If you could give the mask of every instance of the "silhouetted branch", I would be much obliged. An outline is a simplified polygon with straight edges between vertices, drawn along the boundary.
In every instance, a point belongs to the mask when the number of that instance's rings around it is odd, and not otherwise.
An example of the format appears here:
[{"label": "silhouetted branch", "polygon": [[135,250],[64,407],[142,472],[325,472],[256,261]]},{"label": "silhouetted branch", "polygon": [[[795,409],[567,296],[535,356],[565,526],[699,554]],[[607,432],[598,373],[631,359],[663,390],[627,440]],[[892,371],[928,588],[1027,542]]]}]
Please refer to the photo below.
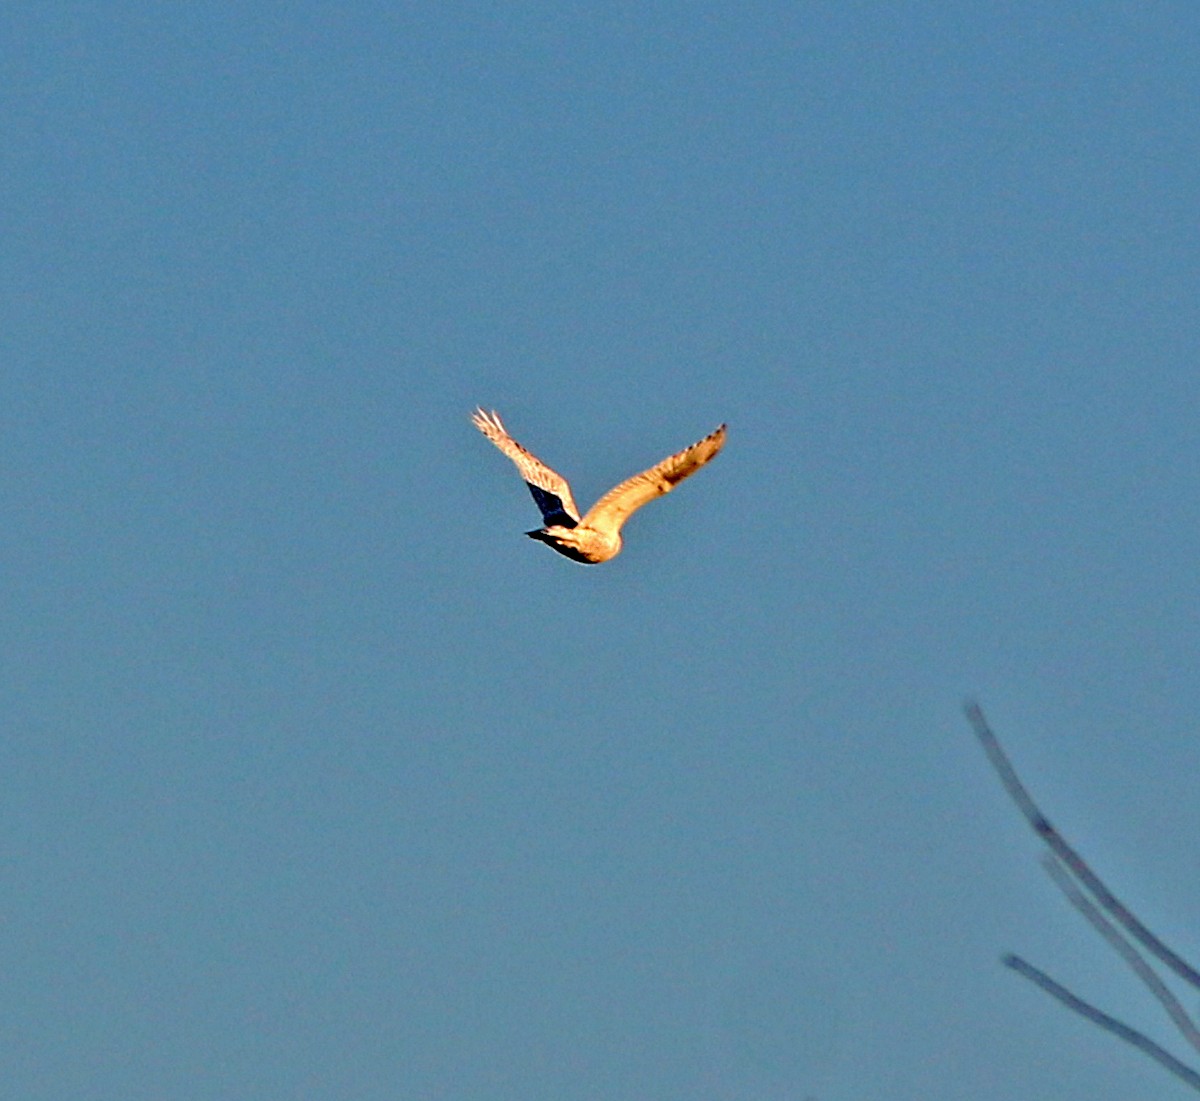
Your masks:
[{"label": "silhouetted branch", "polygon": [[1121,903],[1044,816],[1024,787],[977,704],[970,701],[966,706],[966,714],[989,759],[1007,792],[1036,833],[1040,836],[1059,859],[1106,911],[1137,941],[1149,952],[1187,982],[1200,990],[1200,973],[1168,947]]},{"label": "silhouetted branch", "polygon": [[[1134,939],[1186,981],[1200,988],[1200,974],[1153,934],[1123,905],[1049,822],[1024,787],[977,704],[969,702],[965,711],[1002,785],[1033,829],[1051,850],[1043,863],[1066,897],[1121,956],[1154,995],[1187,1040],[1200,1051],[1200,1033],[1181,1004],[1125,934]],[[1200,1075],[1150,1038],[1086,1002],[1041,971],[1016,956],[1007,955],[1004,963],[1082,1016],[1142,1051],[1200,1093]]]},{"label": "silhouetted branch", "polygon": [[1043,865],[1059,888],[1073,905],[1122,957],[1158,1001],[1189,1044],[1200,1052],[1200,1033],[1183,1006],[1138,951],[1124,936],[1078,888],[1062,865],[1051,855],[1047,854],[1043,861]]},{"label": "silhouetted branch", "polygon": [[1148,1037],[1120,1021],[1108,1015],[1081,999],[1041,971],[1014,954],[1003,957],[1004,964],[1034,983],[1066,1006],[1100,1027],[1124,1040],[1152,1058],[1195,1090],[1200,1092],[1200,1075]]}]

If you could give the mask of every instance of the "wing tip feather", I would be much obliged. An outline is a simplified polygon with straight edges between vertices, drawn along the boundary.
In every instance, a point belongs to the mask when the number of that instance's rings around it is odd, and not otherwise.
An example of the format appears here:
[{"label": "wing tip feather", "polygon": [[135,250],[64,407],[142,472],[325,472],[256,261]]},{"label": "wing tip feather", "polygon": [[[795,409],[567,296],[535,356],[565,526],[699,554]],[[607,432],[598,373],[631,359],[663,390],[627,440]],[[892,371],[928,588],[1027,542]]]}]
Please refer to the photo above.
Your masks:
[{"label": "wing tip feather", "polygon": [[493,410],[489,411],[478,405],[471,415],[472,422],[480,431],[489,436],[495,431],[505,435],[508,434],[497,411]]}]

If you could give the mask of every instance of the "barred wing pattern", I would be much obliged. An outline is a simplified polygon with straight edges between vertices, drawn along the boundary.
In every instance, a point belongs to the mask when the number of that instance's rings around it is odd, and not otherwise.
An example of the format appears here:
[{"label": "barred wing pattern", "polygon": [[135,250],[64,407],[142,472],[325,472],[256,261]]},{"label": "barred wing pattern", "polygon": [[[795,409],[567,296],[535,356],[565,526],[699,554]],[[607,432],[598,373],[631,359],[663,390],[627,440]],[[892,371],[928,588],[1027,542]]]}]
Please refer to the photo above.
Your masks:
[{"label": "barred wing pattern", "polygon": [[582,526],[600,531],[616,533],[632,513],[656,498],[665,494],[708,462],[721,450],[726,438],[726,425],[722,424],[710,435],[623,482],[606,493],[589,509],[580,522]]},{"label": "barred wing pattern", "polygon": [[480,408],[472,416],[473,423],[494,445],[513,461],[535,500],[547,526],[575,527],[579,523],[580,515],[572,496],[568,481],[543,463],[510,436],[496,411],[489,413]]},{"label": "barred wing pattern", "polygon": [[524,533],[578,563],[595,564],[609,561],[620,553],[623,545],[621,527],[632,513],[650,501],[666,493],[712,459],[725,443],[726,427],[723,423],[710,435],[618,485],[603,496],[581,519],[566,481],[511,438],[496,412],[487,413],[480,407],[473,416],[474,425],[518,467],[543,515],[546,527]]}]

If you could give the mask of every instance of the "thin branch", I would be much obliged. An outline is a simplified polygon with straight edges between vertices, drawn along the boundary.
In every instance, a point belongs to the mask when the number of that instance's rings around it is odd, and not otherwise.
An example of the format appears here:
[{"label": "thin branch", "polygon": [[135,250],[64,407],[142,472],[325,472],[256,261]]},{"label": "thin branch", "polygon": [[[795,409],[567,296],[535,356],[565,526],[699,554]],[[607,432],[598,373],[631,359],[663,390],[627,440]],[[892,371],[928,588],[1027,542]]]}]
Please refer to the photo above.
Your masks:
[{"label": "thin branch", "polygon": [[1003,786],[1030,825],[1068,869],[1118,923],[1149,952],[1187,982],[1200,990],[1200,973],[1160,940],[1126,907],[1121,903],[1044,816],[1025,788],[989,726],[979,706],[971,701],[965,708],[968,718]]},{"label": "thin branch", "polygon": [[1098,1026],[1122,1039],[1152,1058],[1195,1090],[1200,1093],[1200,1074],[1145,1035],[1084,1001],[1041,971],[1014,954],[1003,957],[1004,964],[1031,981],[1065,1005]]},{"label": "thin branch", "polygon": [[1077,909],[1120,955],[1158,1001],[1188,1043],[1200,1052],[1200,1032],[1180,1002],[1146,961],[1115,925],[1109,921],[1090,899],[1081,892],[1060,862],[1048,853],[1043,860],[1043,866],[1071,904]]}]

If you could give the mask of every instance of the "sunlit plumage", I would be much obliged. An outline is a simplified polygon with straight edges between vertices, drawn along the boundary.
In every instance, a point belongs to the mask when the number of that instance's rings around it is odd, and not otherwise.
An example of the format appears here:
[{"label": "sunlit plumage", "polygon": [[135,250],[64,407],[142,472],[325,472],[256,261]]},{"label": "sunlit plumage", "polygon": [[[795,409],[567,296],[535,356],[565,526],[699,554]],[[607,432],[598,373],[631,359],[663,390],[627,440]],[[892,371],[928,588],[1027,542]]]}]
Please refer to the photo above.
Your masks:
[{"label": "sunlit plumage", "polygon": [[622,548],[621,528],[632,513],[650,501],[666,493],[709,461],[721,450],[726,438],[726,425],[722,424],[708,436],[621,483],[606,493],[581,517],[566,480],[530,453],[509,435],[497,413],[477,409],[472,419],[476,427],[515,463],[543,515],[545,526],[527,534],[575,561],[587,564],[605,562],[616,556]]}]

